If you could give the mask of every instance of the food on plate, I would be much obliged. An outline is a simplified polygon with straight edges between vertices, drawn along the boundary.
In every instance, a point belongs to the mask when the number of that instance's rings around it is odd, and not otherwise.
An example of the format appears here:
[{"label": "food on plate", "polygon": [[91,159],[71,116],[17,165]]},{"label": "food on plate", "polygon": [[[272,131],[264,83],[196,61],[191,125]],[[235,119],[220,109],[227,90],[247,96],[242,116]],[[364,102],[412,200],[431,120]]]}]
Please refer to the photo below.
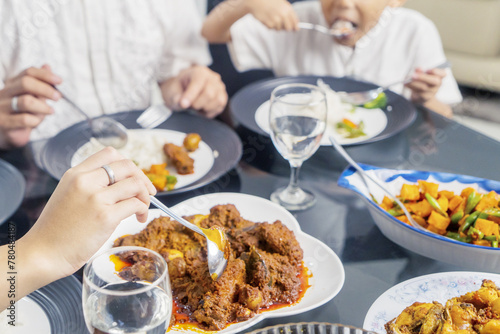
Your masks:
[{"label": "food on plate", "polygon": [[[293,304],[298,301],[307,288],[307,279],[302,261],[303,251],[293,232],[279,221],[258,223],[251,222],[242,217],[233,204],[212,206],[209,215],[194,215],[185,218],[193,223],[204,228],[216,226],[225,230],[229,243],[229,258],[227,268],[216,282],[211,279],[208,269],[206,255],[206,242],[204,238],[167,217],[161,217],[154,220],[142,231],[137,234],[120,237],[115,241],[114,246],[125,246],[132,245],[145,247],[157,251],[167,260],[175,304],[171,325],[194,324],[203,329],[212,330],[221,330],[231,323],[248,320],[260,312],[271,307]],[[147,274],[147,265],[142,261],[125,259],[132,265],[123,269],[123,278],[134,279]]]},{"label": "food on plate", "polygon": [[344,135],[345,138],[357,138],[361,136],[366,136],[366,133],[362,130],[364,130],[364,123],[365,122],[361,121],[357,124],[346,118],[343,118],[341,122],[338,122],[336,126],[337,130],[340,134]]},{"label": "food on plate", "polygon": [[[477,245],[498,248],[500,236],[500,210],[499,206],[500,196],[495,190],[483,195],[470,187],[463,189],[460,194],[445,190],[439,191],[439,184],[418,179],[418,184],[403,184],[399,197],[416,222],[423,226],[432,232],[452,238],[456,240]],[[387,197],[384,197],[380,206],[401,221],[408,223],[407,219],[399,206]]]},{"label": "food on plate", "polygon": [[185,149],[189,152],[193,152],[198,149],[199,144],[201,140],[201,136],[199,134],[195,133],[188,133],[185,138],[183,142],[183,145]]},{"label": "food on plate", "polygon": [[387,106],[387,97],[385,93],[383,92],[381,92],[374,100],[367,102],[362,106],[367,109],[383,108]]},{"label": "food on plate", "polygon": [[[330,86],[319,79],[317,85],[325,92],[327,101],[328,108],[327,119],[328,125],[334,128],[338,134],[350,139],[362,137],[367,135],[364,131],[364,124],[363,120],[354,120],[356,118],[356,108],[357,107],[343,101],[341,97],[342,92],[335,92]],[[368,107],[362,106],[366,108],[378,108],[381,101],[377,96],[377,102],[373,101],[368,102]]]},{"label": "food on plate", "polygon": [[168,191],[174,189],[177,182],[177,177],[174,175],[170,175],[169,169],[166,169],[167,163],[162,163],[160,164],[154,164],[148,169],[143,169],[143,171],[158,191],[162,191],[166,190]]},{"label": "food on plate", "polygon": [[416,302],[406,308],[399,316],[385,324],[385,328],[388,334],[496,334],[500,333],[500,291],[493,281],[484,279],[480,289],[461,296],[449,299],[444,306],[436,301],[432,303],[426,303]]},{"label": "food on plate", "polygon": [[168,143],[163,146],[164,153],[167,157],[169,161],[171,161],[177,172],[182,175],[194,173],[194,161],[189,155],[186,149],[182,146],[178,146],[172,143]]},{"label": "food on plate", "polygon": [[[201,140],[201,136],[196,133],[183,134],[175,131],[171,134],[162,130],[134,130],[127,130],[129,139],[126,145],[122,148],[118,149],[119,153],[126,158],[133,160],[136,165],[143,170],[153,183],[158,191],[168,191],[173,189],[177,184],[177,174],[185,175],[194,173],[194,161],[190,154],[198,150]],[[93,138],[77,150],[71,160],[71,165],[74,166],[80,163],[87,158],[105,147]],[[170,162],[164,149],[165,143],[176,146],[171,142],[181,145],[168,150],[171,153]],[[197,157],[195,153],[192,157]]]}]

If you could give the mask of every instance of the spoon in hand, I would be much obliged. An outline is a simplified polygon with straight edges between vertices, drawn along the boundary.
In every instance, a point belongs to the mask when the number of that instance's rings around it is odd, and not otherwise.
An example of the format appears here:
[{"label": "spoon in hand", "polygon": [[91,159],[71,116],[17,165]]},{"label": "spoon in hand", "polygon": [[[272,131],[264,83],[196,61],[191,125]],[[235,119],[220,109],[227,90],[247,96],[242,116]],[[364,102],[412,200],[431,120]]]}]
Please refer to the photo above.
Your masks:
[{"label": "spoon in hand", "polygon": [[218,229],[207,229],[199,227],[189,222],[175,213],[161,202],[155,196],[150,196],[151,203],[181,224],[206,238],[207,246],[207,257],[210,276],[213,280],[217,280],[223,273],[227,265],[227,259],[224,250],[227,243],[226,237],[223,231]]},{"label": "spoon in hand", "polygon": [[128,136],[125,127],[120,123],[109,117],[101,117],[93,119],[88,116],[77,104],[70,99],[61,91],[56,86],[55,89],[59,91],[64,99],[76,110],[83,116],[85,117],[90,127],[92,136],[96,138],[103,146],[111,146],[117,149],[121,148],[127,144]]},{"label": "spoon in hand", "polygon": [[298,29],[314,30],[324,34],[331,35],[331,36],[340,38],[345,36],[349,34],[352,29],[352,23],[350,28],[348,27],[344,27],[340,28],[335,26],[331,28],[329,28],[319,25],[306,22],[298,22]]},{"label": "spoon in hand", "polygon": [[[381,86],[370,90],[357,92],[339,92],[341,100],[345,102],[357,106],[362,105],[373,100],[379,96],[379,94],[393,86],[399,84],[406,84],[410,83],[413,79],[408,77],[407,79],[389,84],[390,85]],[[446,61],[433,68],[445,69],[451,66],[450,61]]]}]

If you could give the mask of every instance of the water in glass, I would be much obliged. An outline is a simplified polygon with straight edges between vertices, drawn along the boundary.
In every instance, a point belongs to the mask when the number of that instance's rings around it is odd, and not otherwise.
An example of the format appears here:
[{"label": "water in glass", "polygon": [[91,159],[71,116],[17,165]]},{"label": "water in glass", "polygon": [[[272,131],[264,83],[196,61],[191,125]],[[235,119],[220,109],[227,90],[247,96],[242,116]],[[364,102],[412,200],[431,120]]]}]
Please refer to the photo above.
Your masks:
[{"label": "water in glass", "polygon": [[301,210],[311,207],[315,202],[315,197],[312,193],[302,189],[298,185],[298,178],[299,170],[303,162],[309,158],[315,153],[319,146],[326,127],[326,120],[327,110],[325,94],[319,87],[305,84],[286,84],[274,89],[271,96],[270,115],[269,123],[270,123],[272,140],[279,153],[290,163],[291,171],[291,177],[288,186],[276,190],[271,196],[271,200],[290,210]]}]

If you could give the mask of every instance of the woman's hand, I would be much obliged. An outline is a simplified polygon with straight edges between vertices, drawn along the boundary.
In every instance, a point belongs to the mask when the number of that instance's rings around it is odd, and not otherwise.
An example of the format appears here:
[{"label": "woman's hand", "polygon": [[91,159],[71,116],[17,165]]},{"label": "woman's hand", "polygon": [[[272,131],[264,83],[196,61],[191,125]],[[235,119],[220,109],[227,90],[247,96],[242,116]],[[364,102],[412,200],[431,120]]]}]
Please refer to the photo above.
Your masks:
[{"label": "woman's hand", "polygon": [[180,72],[177,76],[166,81],[160,85],[165,103],[170,108],[175,110],[192,108],[199,111],[209,118],[213,118],[223,111],[227,103],[228,97],[225,87],[219,74],[211,70],[205,66],[194,65]]},{"label": "woman's hand", "polygon": [[298,30],[298,26],[299,20],[291,4],[285,0],[247,0],[246,3],[249,8],[250,13],[258,20],[270,29],[279,30],[294,31]]},{"label": "woman's hand", "polygon": [[[38,220],[29,232],[21,239],[25,254],[31,254],[39,269],[41,277],[50,275],[50,281],[72,274],[86,263],[100,248],[110,236],[120,222],[134,213],[139,221],[146,222],[149,205],[149,196],[156,193],[155,188],[143,172],[130,160],[125,160],[114,148],[106,148],[65,173]],[[116,182],[110,186],[107,172],[100,166],[107,165],[114,171]]]},{"label": "woman's hand", "polygon": [[[53,86],[62,82],[62,79],[57,76],[53,73],[47,64],[39,68],[32,67],[25,70],[15,77],[5,81],[5,86],[0,92],[0,147],[6,148],[11,146],[18,147],[26,145],[29,141],[31,131],[39,125],[47,115],[53,114],[54,110],[47,104],[47,100],[58,101],[62,96]],[[17,109],[12,108],[17,105]]]}]

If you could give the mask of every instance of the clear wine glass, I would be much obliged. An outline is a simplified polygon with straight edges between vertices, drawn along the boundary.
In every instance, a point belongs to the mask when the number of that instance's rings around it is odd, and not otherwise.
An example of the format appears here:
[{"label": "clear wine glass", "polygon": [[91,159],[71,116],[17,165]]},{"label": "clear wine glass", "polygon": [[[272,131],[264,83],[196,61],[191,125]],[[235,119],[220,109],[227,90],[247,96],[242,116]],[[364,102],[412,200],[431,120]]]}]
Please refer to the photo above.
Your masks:
[{"label": "clear wine glass", "polygon": [[85,266],[83,276],[83,289],[82,296],[84,316],[88,328],[91,333],[128,333],[165,334],[169,324],[172,311],[172,295],[167,264],[164,258],[156,252],[142,247],[129,246],[112,248],[93,257]]},{"label": "clear wine glass", "polygon": [[276,87],[272,92],[269,117],[272,141],[280,154],[290,163],[291,171],[291,177],[288,186],[280,188],[273,192],[271,196],[272,201],[278,203],[289,210],[301,210],[311,207],[315,202],[315,196],[311,192],[301,189],[298,184],[299,171],[302,163],[315,153],[319,146],[326,127],[327,109],[326,97],[324,91],[317,86],[305,84],[287,84]]}]

